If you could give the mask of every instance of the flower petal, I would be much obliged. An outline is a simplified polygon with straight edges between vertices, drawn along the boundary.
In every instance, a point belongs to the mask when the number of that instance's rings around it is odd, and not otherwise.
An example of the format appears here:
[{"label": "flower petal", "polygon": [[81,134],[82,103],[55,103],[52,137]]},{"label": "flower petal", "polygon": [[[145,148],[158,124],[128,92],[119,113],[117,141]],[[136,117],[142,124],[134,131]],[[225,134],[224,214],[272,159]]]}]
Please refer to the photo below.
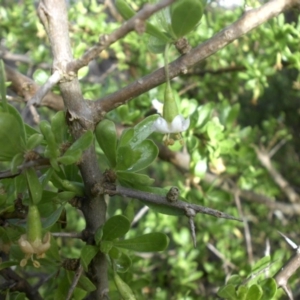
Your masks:
[{"label": "flower petal", "polygon": [[164,118],[160,117],[158,117],[156,121],[153,123],[153,127],[154,131],[159,132],[165,134],[175,133],[179,133],[183,131],[187,130],[190,124],[190,120],[189,118],[185,119],[184,118],[182,115],[178,115],[173,119],[172,123],[168,123]]},{"label": "flower petal", "polygon": [[182,115],[177,115],[173,120],[170,127],[171,127],[171,133],[178,133],[187,130],[190,124],[190,120],[189,118],[185,119],[184,118]]},{"label": "flower petal", "polygon": [[152,105],[156,110],[159,114],[162,114],[163,110],[163,103],[156,99],[153,99],[152,101]]},{"label": "flower petal", "polygon": [[158,117],[153,124],[153,127],[154,131],[165,134],[168,133],[169,133],[169,128],[168,124],[164,118],[160,117]]}]

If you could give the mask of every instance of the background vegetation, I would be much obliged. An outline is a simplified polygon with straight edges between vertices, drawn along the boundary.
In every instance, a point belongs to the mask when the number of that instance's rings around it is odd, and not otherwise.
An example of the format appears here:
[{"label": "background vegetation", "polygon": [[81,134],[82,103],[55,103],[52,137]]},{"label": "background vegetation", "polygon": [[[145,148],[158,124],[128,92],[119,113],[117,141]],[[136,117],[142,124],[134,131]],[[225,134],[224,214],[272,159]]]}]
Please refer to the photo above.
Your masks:
[{"label": "background vegetation", "polygon": [[[31,109],[24,108],[37,89],[25,78],[31,78],[37,85],[43,85],[53,72],[51,43],[37,13],[37,3],[30,1],[2,1],[0,8],[0,54],[6,65],[7,97],[9,104],[21,111],[24,122],[36,129],[41,138],[34,149],[40,155],[28,161],[40,161],[35,166],[43,192],[38,204],[44,229],[53,233],[50,247],[37,270],[29,259],[25,268],[18,266],[24,256],[17,242],[26,227],[27,206],[33,198],[24,166],[24,150],[15,150],[18,139],[6,140],[19,132],[7,125],[0,133],[1,148],[7,143],[8,159],[1,158],[0,205],[0,245],[2,260],[0,275],[1,299],[65,299],[71,289],[74,299],[82,299],[91,295],[92,299],[106,299],[94,291],[96,284],[87,265],[99,249],[109,257],[108,272],[110,299],[120,299],[120,289],[113,282],[115,264],[124,267],[118,274],[130,287],[137,299],[283,299],[287,296],[280,287],[286,288],[275,275],[295,253],[278,231],[289,237],[297,246],[299,242],[298,230],[300,209],[299,153],[300,41],[299,9],[291,8],[269,20],[247,34],[242,34],[230,44],[178,74],[171,70],[171,86],[182,115],[190,118],[190,128],[183,133],[184,146],[178,142],[168,147],[163,144],[163,134],[153,133],[149,137],[159,148],[158,158],[143,165],[140,172],[155,180],[150,186],[162,188],[157,193],[166,193],[173,186],[177,186],[184,201],[211,208],[241,219],[242,222],[198,214],[194,218],[197,246],[193,246],[189,217],[163,214],[130,197],[104,195],[107,206],[106,219],[122,214],[127,218],[117,220],[117,227],[127,226],[127,219],[132,225],[125,238],[133,238],[153,232],[165,233],[169,240],[167,248],[161,252],[116,250],[115,256],[105,248],[103,226],[92,232],[98,234],[93,241],[84,237],[87,215],[78,203],[90,196],[82,190],[84,180],[80,160],[81,154],[92,142],[79,146],[80,153],[77,160],[70,164],[60,161],[56,177],[49,171],[54,169],[54,162],[41,165],[40,160],[45,157],[49,143],[39,124],[40,120],[46,120],[53,124],[53,114],[63,109],[59,84],[53,87],[53,94]],[[79,70],[78,76],[83,98],[95,103],[105,97],[138,80],[164,66],[163,54],[150,52],[149,47],[149,35],[132,31],[99,53],[95,59]],[[76,60],[99,41],[99,36],[110,34],[125,22],[111,1],[68,1],[68,26],[73,55]],[[137,126],[141,121],[157,112],[153,99],[163,101],[165,86],[161,80],[156,86],[130,99],[122,99],[104,116],[115,124],[118,138],[125,129]],[[247,13],[244,5],[225,7],[214,1],[208,1],[201,23],[185,37],[193,48],[207,41]],[[105,129],[95,143],[99,168],[102,173],[112,167],[106,146],[98,146]],[[73,128],[68,114],[69,133],[64,132],[62,141],[71,144],[83,134]],[[291,277],[284,275],[295,297],[299,294],[299,278],[294,270]],[[117,184],[140,190],[148,184],[139,179],[139,186],[118,174]],[[72,287],[74,274],[78,274],[78,258],[84,270],[76,288]],[[127,1],[136,12],[148,1]],[[249,1],[245,4],[251,10],[264,5],[263,1]],[[171,63],[181,55],[172,46],[168,59]],[[76,182],[79,189],[70,189],[63,184]],[[161,25],[155,15],[148,19],[155,25]],[[18,76],[10,71],[27,76],[20,81],[14,81]],[[126,233],[117,231],[113,237],[117,239]],[[26,127],[27,139],[34,133]],[[65,266],[74,258],[75,267]],[[13,161],[15,155],[22,152],[22,156]],[[21,175],[13,176],[18,170],[24,171]],[[104,143],[110,150],[109,138]],[[65,111],[71,110],[65,102]],[[1,114],[5,111],[2,103]],[[96,117],[98,123],[102,117]]]}]

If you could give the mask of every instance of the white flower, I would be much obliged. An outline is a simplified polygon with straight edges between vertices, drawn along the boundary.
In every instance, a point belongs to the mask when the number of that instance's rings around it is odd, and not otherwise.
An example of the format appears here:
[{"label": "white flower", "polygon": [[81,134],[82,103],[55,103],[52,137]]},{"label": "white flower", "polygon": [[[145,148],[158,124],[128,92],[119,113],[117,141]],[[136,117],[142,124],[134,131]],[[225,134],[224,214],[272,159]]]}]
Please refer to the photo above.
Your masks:
[{"label": "white flower", "polygon": [[40,263],[32,258],[35,253],[37,258],[42,258],[45,256],[45,252],[50,248],[51,244],[50,245],[51,236],[50,232],[47,232],[42,240],[38,238],[33,242],[28,241],[27,236],[27,234],[23,234],[18,241],[18,243],[23,253],[25,253],[25,258],[21,260],[20,265],[22,267],[24,267],[27,263],[27,262],[30,257],[33,263],[33,264],[36,268],[40,268]]},{"label": "white flower", "polygon": [[184,143],[182,139],[181,131],[182,132],[186,130],[187,130],[190,124],[190,120],[189,118],[185,119],[182,115],[177,115],[173,120],[171,123],[167,122],[163,117],[158,117],[154,123],[153,124],[153,131],[154,131],[165,134],[164,139],[163,139],[166,146],[173,145],[175,141],[171,137],[170,139],[170,135],[175,137],[175,139],[175,140],[179,140],[179,142],[183,145]]},{"label": "white flower", "polygon": [[162,114],[163,112],[163,103],[159,101],[159,100],[155,98],[156,99],[154,99],[150,102],[152,102],[152,105],[157,112],[157,113]]},{"label": "white flower", "polygon": [[153,122],[153,127],[154,131],[159,132],[164,134],[179,133],[183,132],[183,131],[187,130],[190,124],[190,120],[189,118],[185,119],[182,115],[177,115],[170,124],[162,117],[158,117],[154,123]]}]

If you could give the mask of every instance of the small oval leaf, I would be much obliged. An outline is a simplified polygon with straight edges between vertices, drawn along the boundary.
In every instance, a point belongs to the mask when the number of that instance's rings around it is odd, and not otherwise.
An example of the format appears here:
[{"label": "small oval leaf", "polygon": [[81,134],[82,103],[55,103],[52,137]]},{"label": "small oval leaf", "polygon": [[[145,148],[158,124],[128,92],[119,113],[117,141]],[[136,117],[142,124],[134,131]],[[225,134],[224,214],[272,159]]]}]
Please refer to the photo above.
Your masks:
[{"label": "small oval leaf", "polygon": [[83,152],[85,150],[92,144],[93,140],[93,134],[91,130],[87,130],[83,135],[72,144],[64,154],[66,156],[71,156],[75,153],[78,153],[79,150]]},{"label": "small oval leaf", "polygon": [[36,169],[31,168],[27,168],[29,169],[26,169],[26,175],[28,187],[33,204],[37,204],[41,200],[42,196],[43,189],[35,170]]},{"label": "small oval leaf", "polygon": [[95,135],[98,142],[100,146],[108,160],[110,167],[113,168],[116,166],[116,157],[117,137],[115,125],[112,121],[108,120],[102,120],[97,126],[95,131]]},{"label": "small oval leaf", "polygon": [[90,245],[86,245],[82,248],[81,253],[81,259],[80,257],[81,264],[86,272],[88,271],[88,266],[93,258],[94,258],[99,251],[98,247]]},{"label": "small oval leaf", "polygon": [[168,245],[168,238],[164,233],[160,233],[159,232],[155,233],[151,233],[140,236],[130,239],[119,241],[114,241],[113,243],[115,247],[125,248],[126,249],[139,252],[152,252],[161,251],[165,250]]},{"label": "small oval leaf", "polygon": [[158,154],[158,149],[154,142],[150,140],[145,140],[133,147],[128,145],[118,148],[117,155],[117,167],[116,165],[117,170],[135,172],[142,170],[149,166],[156,158]]},{"label": "small oval leaf", "polygon": [[110,241],[125,235],[129,230],[130,226],[130,222],[129,221],[125,216],[121,215],[116,215],[107,220],[103,227],[103,233],[102,240],[105,240]]},{"label": "small oval leaf", "polygon": [[194,29],[194,28],[200,21],[203,14],[203,6],[201,0],[179,0],[172,4],[170,9],[171,17],[171,24],[173,32],[176,36],[178,38],[182,37],[187,34]]},{"label": "small oval leaf", "polygon": [[133,173],[124,171],[117,171],[117,178],[118,180],[122,186],[131,187],[135,187],[140,185],[144,186],[148,186],[153,184],[155,180],[144,174]]},{"label": "small oval leaf", "polygon": [[10,161],[15,155],[24,151],[25,150],[25,146],[24,142],[21,137],[22,135],[22,131],[20,126],[18,122],[12,114],[6,113],[0,113],[0,146],[1,144],[0,151],[0,161]]}]

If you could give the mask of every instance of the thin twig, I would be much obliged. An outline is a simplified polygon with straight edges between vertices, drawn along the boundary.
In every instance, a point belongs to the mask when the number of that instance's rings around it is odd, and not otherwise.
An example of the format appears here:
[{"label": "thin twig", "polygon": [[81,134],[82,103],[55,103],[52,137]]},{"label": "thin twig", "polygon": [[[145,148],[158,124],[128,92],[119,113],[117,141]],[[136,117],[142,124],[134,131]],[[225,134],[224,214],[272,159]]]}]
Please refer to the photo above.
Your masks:
[{"label": "thin twig", "polygon": [[73,238],[76,238],[81,239],[82,237],[82,233],[70,232],[71,233],[65,232],[52,232],[51,235],[55,237]]},{"label": "thin twig", "polygon": [[288,182],[273,166],[271,162],[269,154],[264,151],[263,149],[259,149],[258,147],[253,146],[256,152],[258,158],[260,162],[266,169],[275,182],[287,197],[291,203],[299,203],[300,198],[299,196],[294,190]]},{"label": "thin twig", "polygon": [[138,23],[142,21],[146,21],[149,17],[158,11],[166,7],[176,0],[163,0],[158,3],[154,5],[148,5],[150,4],[145,5],[143,9],[142,9],[133,17],[126,22],[120,27],[110,34],[108,35],[100,36],[99,43],[90,49],[85,53],[83,55],[80,59],[74,60],[68,64],[67,69],[69,73],[70,71],[77,72],[81,68],[85,66],[92,60],[98,57],[99,53],[117,41],[124,37],[130,32],[136,29]]},{"label": "thin twig", "polygon": [[248,257],[249,264],[252,265],[253,261],[253,251],[251,237],[249,225],[246,217],[244,216],[240,199],[239,193],[237,190],[234,195],[235,202],[240,216],[242,217],[244,226],[244,230],[246,245]]},{"label": "thin twig", "polygon": [[[33,119],[35,123],[35,124],[39,124],[40,120],[40,119],[39,115],[35,106],[31,105],[30,104],[29,109],[32,115]],[[25,117],[26,113],[26,109],[27,111],[26,107],[23,113],[23,118]]]},{"label": "thin twig", "polygon": [[285,139],[283,139],[273,147],[269,152],[269,157],[272,158],[272,157],[285,143],[289,140]]},{"label": "thin twig", "polygon": [[[36,94],[40,87],[30,78],[20,73],[14,69],[6,65],[5,64],[5,69],[7,80],[11,82],[9,89],[13,90],[16,94],[20,95],[27,101],[31,99]],[[59,110],[63,110],[64,108],[62,97],[50,91],[44,98],[41,105],[46,106],[57,111]]]},{"label": "thin twig", "polygon": [[24,170],[32,167],[36,169],[40,169],[46,167],[48,167],[50,164],[49,159],[45,158],[42,158],[32,161],[25,162],[25,163],[17,167],[17,171],[16,173],[12,173],[11,170],[8,170],[0,172],[0,179],[11,178],[13,178],[21,174]]},{"label": "thin twig", "polygon": [[48,92],[61,80],[62,76],[62,75],[57,69],[38,90],[34,96],[28,101],[27,106],[36,105],[40,105],[43,99]]},{"label": "thin twig", "polygon": [[76,271],[74,275],[74,277],[71,285],[69,289],[68,294],[66,298],[66,300],[70,300],[75,289],[81,276],[83,272],[83,267],[80,265]]},{"label": "thin twig", "polygon": [[120,186],[118,186],[114,189],[105,189],[104,192],[112,196],[115,195],[119,195],[136,199],[140,199],[146,203],[157,205],[161,209],[169,209],[173,212],[177,214],[185,215],[188,210],[193,210],[197,213],[207,214],[219,218],[223,218],[238,221],[243,221],[240,219],[235,217],[219,211],[206,207],[178,200],[174,202],[167,201],[165,196],[158,195],[151,193],[132,189]]},{"label": "thin twig", "polygon": [[144,206],[135,216],[133,220],[131,225],[133,226],[134,225],[148,212],[149,208],[150,207]]},{"label": "thin twig", "polygon": [[209,243],[206,244],[206,245],[208,249],[212,252],[223,261],[224,264],[228,266],[232,269],[238,270],[239,268],[234,264],[227,259],[213,244]]}]

